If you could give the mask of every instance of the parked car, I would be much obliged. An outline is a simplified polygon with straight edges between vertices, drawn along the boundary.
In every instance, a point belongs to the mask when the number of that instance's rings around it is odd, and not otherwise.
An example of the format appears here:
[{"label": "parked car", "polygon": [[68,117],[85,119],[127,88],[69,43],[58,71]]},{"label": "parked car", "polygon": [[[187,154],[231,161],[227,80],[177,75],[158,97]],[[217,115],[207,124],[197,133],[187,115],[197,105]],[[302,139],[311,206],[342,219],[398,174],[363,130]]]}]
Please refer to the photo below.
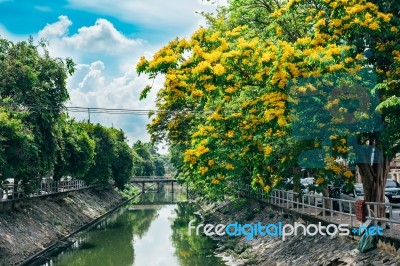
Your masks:
[{"label": "parked car", "polygon": [[399,203],[400,201],[400,184],[396,181],[392,179],[387,179],[385,189],[385,196],[387,196],[391,204],[392,203]]},{"label": "parked car", "polygon": [[353,214],[354,210],[354,202],[359,199],[361,200],[364,199],[364,194],[363,185],[360,183],[356,183],[352,189],[346,189],[344,186],[340,191],[339,199],[347,200],[351,201],[351,203],[341,202],[342,207],[342,211],[346,212],[350,212],[350,206]]},{"label": "parked car", "polygon": [[[344,187],[341,189],[340,198],[341,199],[352,201],[351,203],[342,202],[342,211],[346,212],[350,212],[350,205],[351,207],[351,213],[354,213],[354,202],[357,200],[363,200],[364,198],[364,192],[362,183],[356,183],[352,189],[347,189]],[[385,203],[390,203],[389,198],[385,196]],[[386,212],[388,215],[389,211],[389,207],[386,208]]]}]

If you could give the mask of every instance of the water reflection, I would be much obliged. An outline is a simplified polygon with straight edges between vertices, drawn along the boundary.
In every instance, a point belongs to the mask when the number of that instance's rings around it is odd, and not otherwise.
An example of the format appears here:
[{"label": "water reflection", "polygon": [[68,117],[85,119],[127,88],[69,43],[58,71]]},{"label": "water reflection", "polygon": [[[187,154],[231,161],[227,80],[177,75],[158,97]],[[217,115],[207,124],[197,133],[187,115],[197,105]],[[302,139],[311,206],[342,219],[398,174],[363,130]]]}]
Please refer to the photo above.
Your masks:
[{"label": "water reflection", "polygon": [[131,204],[120,209],[105,219],[75,237],[72,245],[60,253],[50,258],[46,262],[35,265],[70,265],[74,266],[93,265],[116,265],[120,266],[129,265],[151,266],[162,265],[225,265],[212,254],[215,246],[211,240],[201,236],[188,236],[187,225],[191,219],[196,219],[193,213],[195,210],[193,205],[178,201],[186,200],[182,193],[170,193],[164,189],[163,193],[147,193]]},{"label": "water reflection", "polygon": [[194,219],[198,219],[198,217],[194,215],[195,209],[194,205],[183,203],[178,203],[175,209],[176,217],[173,221],[171,226],[173,232],[171,240],[175,248],[175,254],[177,257],[180,265],[184,266],[189,265],[191,266],[196,265],[225,265],[220,258],[213,255],[213,251],[215,248],[215,244],[207,238],[203,236],[188,235],[188,222]]}]

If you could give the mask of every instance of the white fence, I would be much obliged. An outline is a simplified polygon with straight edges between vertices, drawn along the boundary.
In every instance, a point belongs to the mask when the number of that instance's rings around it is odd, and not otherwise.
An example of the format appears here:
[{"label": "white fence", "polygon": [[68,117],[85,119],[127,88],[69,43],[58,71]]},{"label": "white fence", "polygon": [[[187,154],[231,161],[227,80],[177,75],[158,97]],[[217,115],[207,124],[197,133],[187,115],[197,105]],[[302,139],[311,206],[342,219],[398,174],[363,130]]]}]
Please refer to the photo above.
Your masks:
[{"label": "white fence", "polygon": [[[88,187],[83,180],[75,180],[55,181],[47,180],[41,182],[40,186],[27,196],[30,197],[35,197],[43,195],[59,193],[69,191],[83,189]],[[24,196],[23,190],[20,185],[8,184],[1,188],[0,189],[0,201],[10,201],[18,199],[25,197]]]},{"label": "white fence", "polygon": [[[240,193],[247,197],[253,198],[300,213],[304,213],[329,222],[339,224],[348,224],[353,228],[358,227],[363,223],[357,220],[354,211],[355,200],[346,200],[338,198],[324,197],[317,195],[296,193],[292,191],[278,190],[274,190],[268,195],[261,189],[254,190],[250,185],[246,185],[240,189]],[[375,225],[379,225],[384,228],[384,235],[393,237],[400,238],[400,204],[370,202],[366,202],[366,219],[372,220]],[[386,217],[379,218],[374,215],[378,212],[379,206],[385,206]]]}]

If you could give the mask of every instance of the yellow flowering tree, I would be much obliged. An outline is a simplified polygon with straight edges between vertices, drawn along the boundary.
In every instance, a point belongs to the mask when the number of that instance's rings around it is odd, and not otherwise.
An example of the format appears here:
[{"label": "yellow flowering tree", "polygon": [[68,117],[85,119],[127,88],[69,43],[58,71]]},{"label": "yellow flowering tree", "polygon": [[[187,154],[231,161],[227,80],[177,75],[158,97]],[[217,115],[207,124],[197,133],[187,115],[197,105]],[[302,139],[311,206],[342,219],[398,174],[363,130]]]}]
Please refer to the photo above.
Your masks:
[{"label": "yellow flowering tree", "polygon": [[[154,140],[167,138],[172,148],[179,156],[182,175],[196,186],[212,194],[226,193],[230,183],[240,181],[262,187],[267,192],[279,184],[283,175],[289,173],[293,167],[304,166],[323,170],[326,174],[317,180],[322,185],[326,185],[340,173],[350,185],[354,180],[352,165],[358,165],[363,176],[367,200],[382,200],[384,196],[374,196],[384,183],[387,172],[387,163],[397,151],[397,125],[399,57],[398,40],[398,19],[392,14],[398,14],[398,4],[386,6],[363,0],[323,1],[291,0],[281,5],[273,4],[262,7],[268,10],[262,14],[263,22],[249,23],[252,19],[242,21],[243,1],[233,1],[231,7],[210,19],[211,25],[196,31],[190,39],[176,39],[163,48],[150,60],[142,58],[137,66],[138,73],[144,73],[153,78],[158,74],[165,74],[165,85],[159,91],[157,103],[159,110],[149,127]],[[371,154],[371,149],[366,144],[382,151],[382,157],[368,163],[364,158]],[[360,95],[365,96],[358,105],[351,105]],[[297,18],[293,23],[284,24],[289,18]],[[318,159],[310,163],[304,162],[313,156]],[[142,93],[143,98],[152,87],[147,87]],[[307,154],[307,146],[314,149]],[[266,34],[259,34],[263,29]]]}]

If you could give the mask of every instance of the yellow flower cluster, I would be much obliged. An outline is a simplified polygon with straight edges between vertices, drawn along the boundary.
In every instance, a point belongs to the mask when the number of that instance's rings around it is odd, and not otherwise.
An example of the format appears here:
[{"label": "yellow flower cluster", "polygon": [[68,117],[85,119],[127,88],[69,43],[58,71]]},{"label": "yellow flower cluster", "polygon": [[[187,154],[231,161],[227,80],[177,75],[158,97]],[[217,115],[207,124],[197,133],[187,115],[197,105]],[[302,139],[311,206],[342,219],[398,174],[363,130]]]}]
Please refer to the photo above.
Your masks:
[{"label": "yellow flower cluster", "polygon": [[229,94],[232,94],[236,92],[236,89],[233,87],[229,87],[225,89],[225,92]]},{"label": "yellow flower cluster", "polygon": [[201,125],[198,127],[198,131],[193,134],[192,135],[193,138],[195,138],[199,136],[209,136],[207,135],[215,130],[215,127],[213,126],[209,126]]},{"label": "yellow flower cluster", "polygon": [[215,180],[212,180],[212,184],[217,185],[221,182],[217,179],[213,179]]},{"label": "yellow flower cluster", "polygon": [[225,165],[225,169],[230,170],[234,170],[234,166],[232,164],[228,163]]},{"label": "yellow flower cluster", "polygon": [[270,156],[273,150],[271,146],[267,145],[264,149],[264,153],[268,158]]},{"label": "yellow flower cluster", "polygon": [[201,166],[199,169],[200,174],[203,175],[207,172],[208,172],[209,168],[208,170],[208,167]]},{"label": "yellow flower cluster", "polygon": [[354,176],[352,172],[348,170],[344,172],[343,175],[344,177],[349,178],[353,177]]},{"label": "yellow flower cluster", "polygon": [[191,156],[193,155],[197,157],[199,157],[208,152],[209,152],[209,148],[208,148],[203,145],[199,145],[198,147],[194,149],[190,149],[185,152],[185,155]]},{"label": "yellow flower cluster", "polygon": [[215,112],[207,119],[211,120],[211,119],[215,120],[219,121],[217,120],[222,120],[223,118],[224,117],[217,112]]},{"label": "yellow flower cluster", "polygon": [[225,137],[232,138],[233,138],[233,137],[235,133],[235,131],[233,130],[229,130],[225,135],[227,136]]},{"label": "yellow flower cluster", "polygon": [[201,90],[195,89],[197,90],[193,90],[191,94],[192,97],[195,98],[199,98],[204,96],[204,94]]},{"label": "yellow flower cluster", "polygon": [[316,184],[319,185],[323,184],[325,180],[323,177],[318,177],[316,181]]},{"label": "yellow flower cluster", "polygon": [[216,64],[213,68],[213,72],[218,76],[220,76],[226,73],[226,70],[223,65],[219,64]]},{"label": "yellow flower cluster", "polygon": [[348,147],[346,146],[337,146],[336,149],[338,152],[344,154],[348,152]]},{"label": "yellow flower cluster", "polygon": [[216,88],[217,87],[213,84],[208,84],[204,85],[205,90],[208,92],[214,91]]}]

